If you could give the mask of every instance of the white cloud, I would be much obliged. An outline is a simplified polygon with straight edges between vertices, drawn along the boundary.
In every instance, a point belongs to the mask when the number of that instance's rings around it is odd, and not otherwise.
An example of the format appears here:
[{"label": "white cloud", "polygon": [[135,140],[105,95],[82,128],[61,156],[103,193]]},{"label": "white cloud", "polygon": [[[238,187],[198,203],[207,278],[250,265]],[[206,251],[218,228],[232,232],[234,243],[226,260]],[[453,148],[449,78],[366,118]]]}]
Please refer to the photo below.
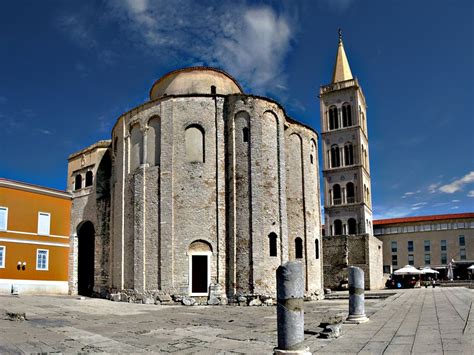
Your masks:
[{"label": "white cloud", "polygon": [[410,208],[412,209],[410,210],[417,210],[422,208],[422,206],[415,206]]},{"label": "white cloud", "polygon": [[459,206],[454,206],[452,207],[450,208],[452,209],[459,209]]},{"label": "white cloud", "polygon": [[436,192],[438,188],[441,184],[441,182],[437,182],[439,183],[435,183],[428,186],[428,191],[431,193],[436,193]]},{"label": "white cloud", "polygon": [[375,206],[374,209],[374,219],[384,219],[397,218],[404,217],[410,214],[410,210],[408,208],[401,206],[388,207],[380,206]]},{"label": "white cloud", "polygon": [[39,132],[46,135],[50,135],[53,133],[49,130],[45,129],[38,129]]},{"label": "white cloud", "polygon": [[144,48],[148,55],[167,58],[168,64],[174,60],[186,58],[190,65],[206,65],[220,67],[256,91],[267,92],[269,88],[285,88],[285,77],[283,71],[283,62],[290,49],[292,34],[291,17],[286,14],[279,14],[269,6],[253,6],[238,2],[228,5],[217,2],[206,3],[177,0],[172,2],[161,0],[147,0],[118,2],[108,1],[110,15],[118,21],[120,26],[125,28],[131,42]]},{"label": "white cloud", "polygon": [[457,199],[456,199],[455,199],[450,202],[455,203],[457,203],[461,201]]},{"label": "white cloud", "polygon": [[421,190],[417,190],[415,191],[409,191],[404,193],[402,197],[403,198],[407,198],[409,196],[413,196],[413,195],[421,193]]},{"label": "white cloud", "polygon": [[466,185],[472,183],[474,183],[474,171],[471,171],[463,177],[454,181],[451,183],[441,186],[440,186],[438,190],[445,193],[454,193],[460,190]]},{"label": "white cloud", "polygon": [[427,202],[418,202],[420,203],[415,203],[411,205],[414,207],[427,205]]},{"label": "white cloud", "polygon": [[474,190],[470,190],[472,191],[469,191],[467,196],[470,197],[474,197]]}]

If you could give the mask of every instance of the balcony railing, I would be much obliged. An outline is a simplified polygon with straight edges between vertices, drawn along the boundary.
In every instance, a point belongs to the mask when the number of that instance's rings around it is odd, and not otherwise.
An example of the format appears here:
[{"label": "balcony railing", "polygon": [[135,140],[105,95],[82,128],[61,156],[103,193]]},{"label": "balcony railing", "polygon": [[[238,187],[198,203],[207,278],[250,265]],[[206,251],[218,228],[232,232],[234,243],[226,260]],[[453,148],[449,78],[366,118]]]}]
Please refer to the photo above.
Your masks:
[{"label": "balcony railing", "polygon": [[342,199],[340,198],[337,198],[333,199],[333,204],[336,205],[340,205],[342,203]]},{"label": "balcony railing", "polygon": [[358,86],[358,82],[357,79],[351,79],[346,81],[338,82],[325,86],[321,86],[320,90],[320,94],[323,94],[327,92],[338,90],[354,86]]},{"label": "balcony railing", "polygon": [[347,203],[355,203],[355,197],[347,197]]}]

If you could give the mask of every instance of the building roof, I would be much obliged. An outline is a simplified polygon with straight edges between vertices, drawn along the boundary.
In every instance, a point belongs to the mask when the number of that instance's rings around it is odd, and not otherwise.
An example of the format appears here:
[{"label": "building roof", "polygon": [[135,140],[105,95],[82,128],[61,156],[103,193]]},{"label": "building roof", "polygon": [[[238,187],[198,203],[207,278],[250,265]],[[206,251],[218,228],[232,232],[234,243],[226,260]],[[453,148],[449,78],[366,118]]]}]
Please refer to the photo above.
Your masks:
[{"label": "building roof", "polygon": [[373,221],[373,225],[376,226],[380,225],[397,224],[419,222],[438,221],[443,220],[447,220],[469,218],[474,218],[474,213],[459,213],[457,214],[447,214],[435,215],[423,216],[407,217],[387,219],[375,220]]},{"label": "building roof", "polygon": [[352,73],[350,68],[346,54],[344,49],[341,32],[339,30],[339,40],[336,58],[332,79],[332,84],[337,83],[335,82],[340,82],[353,79]]},{"label": "building roof", "polygon": [[70,160],[82,154],[84,154],[98,148],[106,148],[110,147],[111,143],[111,142],[110,138],[109,140],[101,140],[79,151],[73,153],[69,155],[68,160]]},{"label": "building roof", "polygon": [[30,192],[43,194],[46,195],[68,199],[71,199],[71,194],[67,191],[55,189],[38,185],[2,178],[0,178],[0,187],[9,188]]},{"label": "building roof", "polygon": [[188,67],[169,72],[156,81],[153,85],[150,91],[150,101],[168,95],[204,94],[211,94],[211,87],[215,87],[215,94],[221,95],[236,94],[244,93],[241,86],[233,77],[226,72],[220,69],[209,67]]}]

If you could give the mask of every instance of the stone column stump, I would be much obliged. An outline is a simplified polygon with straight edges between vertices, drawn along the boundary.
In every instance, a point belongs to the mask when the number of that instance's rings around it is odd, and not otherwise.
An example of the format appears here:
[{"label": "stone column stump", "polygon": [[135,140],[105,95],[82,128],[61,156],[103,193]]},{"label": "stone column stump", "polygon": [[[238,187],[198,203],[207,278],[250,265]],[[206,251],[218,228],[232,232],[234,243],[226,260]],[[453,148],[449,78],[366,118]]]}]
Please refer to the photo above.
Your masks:
[{"label": "stone column stump", "polygon": [[352,266],[348,266],[349,278],[349,315],[345,323],[350,323],[357,324],[369,321],[365,314],[364,282],[364,271],[360,268]]},{"label": "stone column stump", "polygon": [[288,262],[278,267],[276,272],[277,282],[277,318],[278,340],[278,347],[274,349],[274,354],[310,354],[309,349],[303,345],[304,337],[304,312],[303,308],[304,286],[303,270],[301,262]]}]

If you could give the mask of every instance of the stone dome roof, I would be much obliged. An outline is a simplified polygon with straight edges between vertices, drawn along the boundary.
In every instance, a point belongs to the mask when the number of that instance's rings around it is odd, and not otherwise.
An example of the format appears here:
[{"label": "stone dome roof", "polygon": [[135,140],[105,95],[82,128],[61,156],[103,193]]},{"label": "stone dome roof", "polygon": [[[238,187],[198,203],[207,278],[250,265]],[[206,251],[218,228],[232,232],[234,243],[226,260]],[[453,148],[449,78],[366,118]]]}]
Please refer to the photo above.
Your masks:
[{"label": "stone dome roof", "polygon": [[156,99],[166,95],[208,94],[211,94],[211,87],[215,87],[215,94],[225,95],[239,93],[243,92],[239,84],[235,79],[225,72],[218,69],[207,67],[191,67],[173,71],[165,75],[154,83],[150,91],[150,100]]}]

